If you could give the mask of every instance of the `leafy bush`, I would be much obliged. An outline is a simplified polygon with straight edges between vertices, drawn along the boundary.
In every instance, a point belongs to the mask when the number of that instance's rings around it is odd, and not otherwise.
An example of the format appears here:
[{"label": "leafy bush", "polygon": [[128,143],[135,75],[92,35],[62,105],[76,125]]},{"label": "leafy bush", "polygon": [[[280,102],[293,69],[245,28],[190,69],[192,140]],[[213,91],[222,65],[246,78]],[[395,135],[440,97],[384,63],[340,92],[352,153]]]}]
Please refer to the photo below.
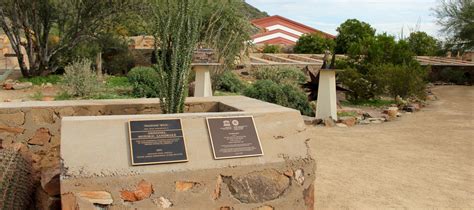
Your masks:
[{"label": "leafy bush", "polygon": [[281,47],[277,45],[268,45],[266,44],[263,49],[263,53],[280,53],[281,51]]},{"label": "leafy bush", "polygon": [[383,87],[376,84],[375,78],[368,74],[363,74],[355,69],[350,68],[339,74],[339,81],[341,82],[351,91],[346,94],[348,100],[353,101],[365,100],[374,99],[383,92]]},{"label": "leafy bush", "polygon": [[70,65],[65,67],[65,73],[62,82],[67,92],[73,96],[85,97],[92,95],[95,91],[99,89],[100,83],[97,78],[96,73],[91,69],[92,62],[86,59],[82,59],[74,62]]},{"label": "leafy bush", "polygon": [[427,77],[427,69],[417,65],[396,65],[388,64],[377,67],[380,72],[378,75],[378,79],[385,87],[388,94],[393,97],[399,96],[405,98],[412,96],[416,96],[423,97],[425,93],[426,82],[425,81]]},{"label": "leafy bush", "polygon": [[295,53],[308,54],[319,54],[323,53],[327,50],[332,51],[334,51],[335,45],[335,44],[334,40],[325,38],[318,34],[308,34],[310,35],[305,35],[301,36],[297,42],[295,48],[294,46],[294,51]]},{"label": "leafy bush", "polygon": [[276,68],[271,67],[267,68],[259,69],[253,72],[253,76],[258,80],[270,80],[274,82],[279,84],[283,83],[288,84],[298,85],[305,82],[306,81],[306,77],[304,73],[300,70],[296,68],[286,67],[280,67]]},{"label": "leafy bush", "polygon": [[314,115],[309,102],[308,102],[306,94],[304,94],[302,90],[295,86],[294,85],[278,83],[270,80],[260,80],[255,83],[244,90],[244,94],[245,96],[257,99],[271,103],[279,104],[279,105],[299,110],[302,114],[310,116]]},{"label": "leafy bush", "polygon": [[131,84],[133,88],[133,95],[136,97],[141,97],[154,98],[159,96],[158,93],[159,90],[157,82],[158,82],[158,74],[153,68],[147,67],[134,67],[128,74],[128,79]]},{"label": "leafy bush", "polygon": [[457,84],[463,84],[467,82],[468,82],[468,78],[466,77],[462,71],[453,70],[452,68],[446,68],[440,71],[440,78],[442,81],[449,82]]},{"label": "leafy bush", "polygon": [[245,88],[245,86],[237,75],[230,71],[226,71],[218,76],[217,81],[216,87],[217,89],[218,90],[235,93],[240,92]]}]

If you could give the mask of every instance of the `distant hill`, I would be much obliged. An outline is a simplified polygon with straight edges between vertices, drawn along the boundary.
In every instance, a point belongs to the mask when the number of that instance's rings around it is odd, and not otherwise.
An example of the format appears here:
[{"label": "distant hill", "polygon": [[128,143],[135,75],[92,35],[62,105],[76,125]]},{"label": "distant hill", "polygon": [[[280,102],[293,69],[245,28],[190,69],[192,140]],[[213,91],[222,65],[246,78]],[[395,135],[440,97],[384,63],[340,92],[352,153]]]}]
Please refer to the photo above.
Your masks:
[{"label": "distant hill", "polygon": [[267,17],[269,16],[267,13],[260,10],[256,8],[244,1],[242,11],[244,12],[245,16],[247,16],[249,20],[250,20]]}]

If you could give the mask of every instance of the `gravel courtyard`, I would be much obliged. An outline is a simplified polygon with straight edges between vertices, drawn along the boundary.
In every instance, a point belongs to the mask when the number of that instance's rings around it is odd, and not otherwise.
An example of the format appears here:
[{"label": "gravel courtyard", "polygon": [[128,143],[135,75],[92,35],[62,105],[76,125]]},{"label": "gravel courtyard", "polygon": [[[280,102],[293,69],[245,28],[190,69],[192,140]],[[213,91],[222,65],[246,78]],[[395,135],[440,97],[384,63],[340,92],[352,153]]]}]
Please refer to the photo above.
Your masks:
[{"label": "gravel courtyard", "polygon": [[415,209],[424,208],[451,209],[455,208],[468,209],[474,208],[474,87],[454,86],[437,87],[433,90],[439,98],[420,112],[410,115],[405,115],[399,120],[379,125],[361,126],[350,128],[334,128],[312,127],[300,135],[311,136],[310,146],[317,161],[317,173],[315,185],[315,195],[316,209],[369,209],[406,208]]}]

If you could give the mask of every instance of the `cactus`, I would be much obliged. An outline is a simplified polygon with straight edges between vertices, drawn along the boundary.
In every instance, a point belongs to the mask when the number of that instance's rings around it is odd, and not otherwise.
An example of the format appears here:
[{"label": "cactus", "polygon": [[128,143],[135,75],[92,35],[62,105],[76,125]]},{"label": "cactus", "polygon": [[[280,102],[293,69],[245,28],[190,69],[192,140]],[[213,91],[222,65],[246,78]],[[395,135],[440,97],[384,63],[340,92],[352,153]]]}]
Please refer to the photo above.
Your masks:
[{"label": "cactus", "polygon": [[18,151],[7,149],[1,149],[0,152],[0,209],[16,210],[17,209],[27,209],[32,199],[33,187],[33,183],[31,175],[31,167],[29,163]]}]

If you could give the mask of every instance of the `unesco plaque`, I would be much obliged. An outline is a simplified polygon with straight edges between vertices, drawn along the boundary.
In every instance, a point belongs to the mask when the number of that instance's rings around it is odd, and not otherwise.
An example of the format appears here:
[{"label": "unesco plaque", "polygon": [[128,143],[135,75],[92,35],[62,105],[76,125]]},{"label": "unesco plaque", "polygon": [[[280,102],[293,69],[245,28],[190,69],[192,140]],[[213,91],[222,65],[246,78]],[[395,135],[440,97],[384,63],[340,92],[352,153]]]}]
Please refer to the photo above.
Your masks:
[{"label": "unesco plaque", "polygon": [[255,125],[254,120],[252,116],[246,116],[244,117],[227,117],[207,118],[208,129],[211,141],[211,143],[215,159],[224,159],[244,157],[261,156],[263,155],[261,144]]},{"label": "unesco plaque", "polygon": [[130,148],[132,165],[142,165],[166,163],[186,162],[188,158],[187,157],[186,148],[182,126],[180,119],[167,119],[163,120],[129,121]]}]

